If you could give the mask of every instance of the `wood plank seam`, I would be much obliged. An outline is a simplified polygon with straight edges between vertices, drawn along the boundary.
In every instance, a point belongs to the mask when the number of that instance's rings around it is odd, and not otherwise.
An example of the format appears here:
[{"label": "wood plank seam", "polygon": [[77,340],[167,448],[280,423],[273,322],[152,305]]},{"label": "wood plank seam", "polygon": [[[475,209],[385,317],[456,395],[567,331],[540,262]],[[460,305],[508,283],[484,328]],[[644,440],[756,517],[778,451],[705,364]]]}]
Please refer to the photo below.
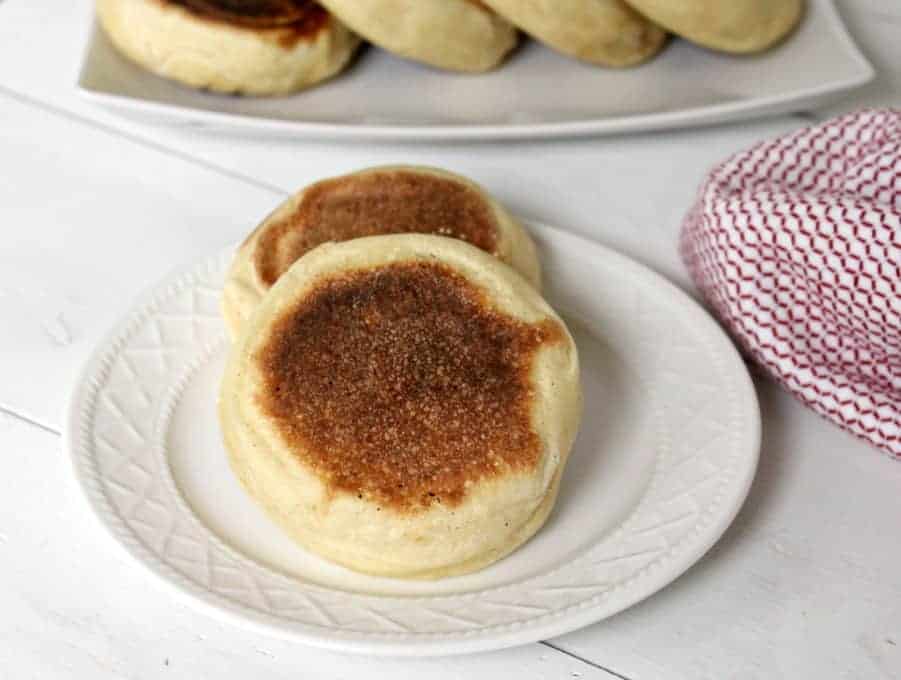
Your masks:
[{"label": "wood plank seam", "polygon": [[264,182],[252,177],[217,165],[204,159],[194,156],[127,131],[87,117],[73,111],[16,91],[0,85],[0,96],[5,96],[21,104],[39,109],[45,112],[92,128],[99,131],[201,168],[274,194],[280,197],[286,197],[290,192],[280,187]]},{"label": "wood plank seam", "polygon": [[0,406],[0,412],[3,416],[11,418],[37,428],[45,432],[59,437],[61,436],[61,432],[52,427],[21,414],[6,407]]},{"label": "wood plank seam", "polygon": [[592,667],[607,673],[620,680],[632,680],[632,679],[610,668],[589,660],[579,655],[569,651],[562,647],[547,641],[540,641],[539,644],[560,653],[582,662]]}]

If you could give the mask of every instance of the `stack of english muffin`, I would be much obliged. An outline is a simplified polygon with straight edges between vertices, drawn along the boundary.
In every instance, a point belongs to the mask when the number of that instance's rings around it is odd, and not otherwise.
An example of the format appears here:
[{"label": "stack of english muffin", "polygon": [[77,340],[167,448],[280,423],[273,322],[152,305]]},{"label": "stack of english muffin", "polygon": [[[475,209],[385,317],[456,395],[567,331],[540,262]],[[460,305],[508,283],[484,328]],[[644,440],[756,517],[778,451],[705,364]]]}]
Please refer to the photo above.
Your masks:
[{"label": "stack of english muffin", "polygon": [[735,53],[759,52],[775,44],[794,28],[803,12],[803,0],[529,0],[297,0],[96,0],[98,20],[116,47],[134,61],[153,72],[191,86],[222,92],[267,95],[291,93],[325,80],[345,68],[362,39],[398,55],[436,68],[462,72],[485,72],[498,66],[518,43],[520,30],[563,54],[590,63],[611,67],[632,66],[646,61],[661,50],[670,32],[711,49]]},{"label": "stack of english muffin", "polygon": [[394,166],[375,168],[318,182],[301,190],[266,217],[238,249],[225,283],[222,304],[232,344],[221,387],[218,411],[232,470],[253,499],[299,544],[332,561],[363,573],[404,578],[436,578],[476,571],[509,554],[539,530],[552,509],[582,410],[577,349],[565,324],[542,297],[538,253],[527,231],[496,201],[466,178],[432,168]]}]

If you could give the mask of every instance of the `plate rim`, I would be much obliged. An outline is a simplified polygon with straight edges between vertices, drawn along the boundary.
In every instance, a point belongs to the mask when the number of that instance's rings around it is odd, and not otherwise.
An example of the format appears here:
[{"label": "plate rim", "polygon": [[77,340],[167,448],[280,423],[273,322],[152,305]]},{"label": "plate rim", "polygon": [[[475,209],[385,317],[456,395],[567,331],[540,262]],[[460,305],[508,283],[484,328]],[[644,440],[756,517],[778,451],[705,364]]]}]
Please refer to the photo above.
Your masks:
[{"label": "plate rim", "polygon": [[531,220],[523,220],[529,228],[571,242],[571,247],[580,247],[602,253],[605,261],[637,271],[678,301],[697,322],[707,325],[711,340],[721,343],[725,361],[735,362],[736,392],[742,394],[748,407],[748,437],[741,458],[746,465],[736,467],[735,493],[729,505],[720,504],[708,524],[697,532],[697,544],[668,561],[668,567],[644,577],[644,585],[609,612],[603,603],[570,610],[545,622],[521,630],[517,627],[487,635],[448,639],[451,633],[438,633],[435,638],[395,639],[359,632],[346,636],[317,635],[288,622],[284,622],[230,600],[195,583],[163,560],[137,539],[116,513],[107,511],[105,493],[88,472],[86,452],[79,450],[81,424],[85,417],[85,402],[90,393],[94,375],[125,330],[136,321],[136,314],[201,266],[212,263],[232,251],[232,247],[172,270],[138,296],[129,308],[100,339],[78,372],[65,409],[62,440],[83,496],[91,512],[114,542],[159,583],[185,603],[203,610],[212,616],[258,632],[332,650],[381,656],[418,657],[472,653],[513,647],[563,635],[614,615],[655,594],[681,576],[704,556],[720,539],[744,505],[758,467],[761,441],[761,415],[755,387],[740,353],[726,333],[704,307],[681,288],[649,267],[602,244],[564,230]]},{"label": "plate rim", "polygon": [[839,13],[834,0],[807,0],[820,7],[835,36],[841,42],[843,50],[859,69],[858,74],[844,79],[822,83],[786,94],[771,95],[665,112],[545,123],[477,124],[438,124],[430,125],[338,123],[319,121],[290,121],[162,103],[93,89],[85,84],[88,54],[100,28],[94,18],[83,54],[75,89],[86,101],[120,111],[149,114],[169,125],[176,124],[263,134],[284,138],[411,141],[432,142],[470,140],[474,141],[601,136],[673,129],[763,117],[796,110],[803,105],[834,97],[868,83],[874,79],[876,70],[855,42]]}]

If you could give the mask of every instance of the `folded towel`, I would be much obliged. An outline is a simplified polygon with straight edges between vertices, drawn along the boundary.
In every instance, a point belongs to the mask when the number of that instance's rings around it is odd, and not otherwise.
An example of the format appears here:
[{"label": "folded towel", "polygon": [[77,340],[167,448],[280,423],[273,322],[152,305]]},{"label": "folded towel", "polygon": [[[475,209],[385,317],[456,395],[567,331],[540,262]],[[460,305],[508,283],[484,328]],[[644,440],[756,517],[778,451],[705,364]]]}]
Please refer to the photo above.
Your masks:
[{"label": "folded towel", "polygon": [[712,308],[745,352],[798,398],[819,413],[897,458],[901,458],[901,110],[864,110],[763,143],[724,162],[711,172],[686,218],[681,237],[681,254],[692,276]]}]

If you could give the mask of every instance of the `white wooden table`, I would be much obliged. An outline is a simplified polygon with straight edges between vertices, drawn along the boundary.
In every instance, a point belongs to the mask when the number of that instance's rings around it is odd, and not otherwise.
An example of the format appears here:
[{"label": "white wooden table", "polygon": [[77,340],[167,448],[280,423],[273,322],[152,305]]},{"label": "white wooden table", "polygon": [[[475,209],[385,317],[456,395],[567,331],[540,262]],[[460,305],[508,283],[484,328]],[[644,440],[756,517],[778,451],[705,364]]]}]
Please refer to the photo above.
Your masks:
[{"label": "white wooden table", "polygon": [[371,164],[392,162],[433,163],[472,176],[525,216],[574,230],[644,261],[683,285],[689,285],[674,248],[680,220],[705,170],[729,152],[819,118],[863,105],[901,105],[901,5],[880,0],[845,0],[840,7],[855,37],[879,70],[877,82],[831,109],[712,129],[607,139],[494,145],[402,146],[268,141],[208,135],[201,130],[142,127],[88,106],[72,90],[90,18],[89,0],[0,0],[0,449],[5,467],[0,477],[0,678],[390,678],[695,678],[901,678],[901,466],[811,414],[767,381],[758,381],[765,422],[761,469],[744,510],[717,547],[666,591],[614,618],[552,641],[489,654],[434,660],[373,661],[299,646],[220,623],[171,599],[126,558],[94,521],[75,486],[59,437],[62,412],[75,371],[105,329],[126,309],[135,294],[173,268],[237,239],[288,192],[311,180]]}]

